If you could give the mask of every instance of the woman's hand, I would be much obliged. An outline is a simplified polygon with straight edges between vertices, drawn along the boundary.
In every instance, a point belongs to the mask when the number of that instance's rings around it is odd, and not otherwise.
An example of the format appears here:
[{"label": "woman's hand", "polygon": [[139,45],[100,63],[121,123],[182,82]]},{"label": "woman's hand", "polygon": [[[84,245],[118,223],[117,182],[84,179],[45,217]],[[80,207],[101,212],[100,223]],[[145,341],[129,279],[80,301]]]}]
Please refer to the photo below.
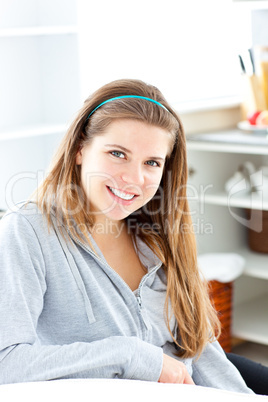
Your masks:
[{"label": "woman's hand", "polygon": [[158,382],[163,383],[168,383],[189,384],[194,385],[194,383],[187,370],[185,365],[181,362],[165,354],[163,356],[163,366],[161,374],[159,379]]}]

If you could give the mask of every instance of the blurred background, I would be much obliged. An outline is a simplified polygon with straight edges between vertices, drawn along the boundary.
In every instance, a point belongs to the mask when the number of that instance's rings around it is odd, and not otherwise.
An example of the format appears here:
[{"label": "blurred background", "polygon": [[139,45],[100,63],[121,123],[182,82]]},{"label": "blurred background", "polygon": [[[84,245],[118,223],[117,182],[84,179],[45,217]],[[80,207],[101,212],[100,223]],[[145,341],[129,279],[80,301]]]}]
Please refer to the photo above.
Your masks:
[{"label": "blurred background", "polygon": [[[261,156],[268,154],[264,135],[260,141],[256,135],[248,146],[241,142],[231,146],[226,137],[238,138],[237,124],[246,121],[248,114],[268,107],[260,105],[255,79],[259,73],[260,47],[265,52],[268,45],[268,1],[224,0],[138,0],[131,2],[120,0],[0,0],[0,210],[11,208],[16,202],[26,199],[43,179],[54,151],[72,119],[88,95],[105,83],[120,78],[136,78],[157,85],[181,116],[187,135],[225,132],[224,144],[212,145],[208,142],[193,142],[189,145],[190,179],[196,188],[207,185],[220,192],[226,181],[235,171],[238,165],[251,159],[255,164],[268,164]],[[268,299],[267,288],[268,272],[267,247],[259,254],[248,249],[246,228],[230,210],[225,196],[213,193],[203,210],[195,206],[195,218],[199,252],[240,252],[247,264],[243,276],[235,282],[234,315],[233,339],[240,340],[232,343],[234,350],[268,364]],[[247,197],[241,198],[233,204],[238,210],[249,205]],[[257,208],[268,210],[268,198],[261,208],[257,202]],[[255,67],[250,59],[248,49],[252,49]]]}]

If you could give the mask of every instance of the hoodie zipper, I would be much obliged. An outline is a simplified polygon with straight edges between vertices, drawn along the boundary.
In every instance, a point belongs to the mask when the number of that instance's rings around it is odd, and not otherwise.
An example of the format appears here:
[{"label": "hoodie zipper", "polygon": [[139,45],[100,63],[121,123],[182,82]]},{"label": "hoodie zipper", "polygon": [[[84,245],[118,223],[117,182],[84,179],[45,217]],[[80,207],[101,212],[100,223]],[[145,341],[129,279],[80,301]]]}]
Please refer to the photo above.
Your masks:
[{"label": "hoodie zipper", "polygon": [[152,270],[145,275],[144,275],[140,282],[139,287],[138,287],[136,296],[133,294],[136,298],[141,312],[142,308],[142,304],[141,291],[143,285],[150,276],[152,275],[161,267],[162,263],[158,263],[155,267],[151,269]]},{"label": "hoodie zipper", "polygon": [[140,309],[141,311],[142,305],[141,297],[137,295],[136,298]]},{"label": "hoodie zipper", "polygon": [[141,280],[137,290],[137,294],[135,295],[131,288],[129,286],[122,278],[108,263],[89,248],[82,243],[79,239],[75,238],[74,241],[79,244],[82,248],[92,256],[94,257],[103,264],[110,270],[114,273],[117,278],[126,286],[136,300],[142,320],[147,330],[148,330],[148,325],[142,313],[142,305],[141,290],[143,285],[150,276],[154,273],[161,267],[162,263],[160,262],[149,272],[143,276]]}]

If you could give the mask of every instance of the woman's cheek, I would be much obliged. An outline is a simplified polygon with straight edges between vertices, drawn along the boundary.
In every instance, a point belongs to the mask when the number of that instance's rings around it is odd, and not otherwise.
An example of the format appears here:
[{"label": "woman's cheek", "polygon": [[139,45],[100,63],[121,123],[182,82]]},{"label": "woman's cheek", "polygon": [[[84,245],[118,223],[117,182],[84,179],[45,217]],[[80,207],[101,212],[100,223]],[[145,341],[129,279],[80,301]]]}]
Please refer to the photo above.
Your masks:
[{"label": "woman's cheek", "polygon": [[107,175],[108,176],[112,177],[118,175],[120,171],[119,166],[108,161],[104,161],[100,164],[99,165],[99,171]]}]

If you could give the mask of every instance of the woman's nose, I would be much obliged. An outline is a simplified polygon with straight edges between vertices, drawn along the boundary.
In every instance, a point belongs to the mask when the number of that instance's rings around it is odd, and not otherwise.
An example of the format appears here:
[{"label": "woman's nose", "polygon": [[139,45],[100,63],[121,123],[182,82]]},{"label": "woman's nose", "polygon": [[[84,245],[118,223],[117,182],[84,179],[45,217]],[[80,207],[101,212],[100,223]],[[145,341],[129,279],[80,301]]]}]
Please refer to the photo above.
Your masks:
[{"label": "woman's nose", "polygon": [[131,165],[133,166],[129,166],[126,168],[125,169],[121,175],[122,180],[127,184],[133,185],[140,186],[144,184],[144,173],[142,167],[135,165]]}]

